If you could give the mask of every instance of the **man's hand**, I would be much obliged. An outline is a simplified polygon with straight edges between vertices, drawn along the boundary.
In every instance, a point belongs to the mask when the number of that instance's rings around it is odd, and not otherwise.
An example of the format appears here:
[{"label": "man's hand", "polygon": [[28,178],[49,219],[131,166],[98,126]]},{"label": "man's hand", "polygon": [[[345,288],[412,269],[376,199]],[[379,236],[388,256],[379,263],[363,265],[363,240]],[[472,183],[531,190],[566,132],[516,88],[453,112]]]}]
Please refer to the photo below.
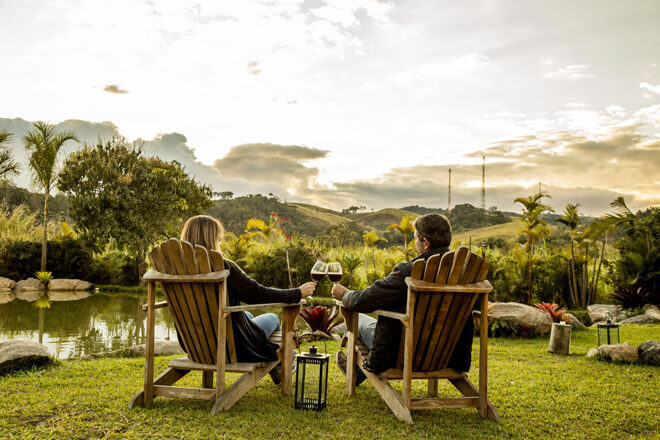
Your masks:
[{"label": "man's hand", "polygon": [[317,283],[318,282],[312,281],[304,284],[299,287],[301,291],[301,298],[304,298],[310,296],[314,293]]},{"label": "man's hand", "polygon": [[331,293],[333,298],[337,300],[342,300],[344,294],[348,289],[342,285],[338,283],[335,283],[333,287]]}]

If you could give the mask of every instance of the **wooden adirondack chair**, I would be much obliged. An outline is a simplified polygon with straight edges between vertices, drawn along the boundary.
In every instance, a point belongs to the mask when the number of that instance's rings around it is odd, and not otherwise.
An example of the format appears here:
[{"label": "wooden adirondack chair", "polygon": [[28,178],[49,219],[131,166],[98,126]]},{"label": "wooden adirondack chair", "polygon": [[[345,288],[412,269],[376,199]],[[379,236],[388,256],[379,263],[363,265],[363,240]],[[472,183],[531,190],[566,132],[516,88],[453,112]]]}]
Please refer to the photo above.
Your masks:
[{"label": "wooden adirondack chair", "polygon": [[[280,345],[279,356],[282,366],[281,393],[291,394],[291,375],[286,373],[292,370],[293,330],[294,323],[303,302],[292,304],[282,303],[228,306],[227,287],[226,280],[230,272],[224,269],[223,259],[220,253],[176,239],[170,239],[154,249],[149,256],[152,267],[142,278],[148,282],[148,302],[144,308],[147,313],[147,340],[145,354],[145,370],[144,387],[131,401],[129,407],[151,405],[154,396],[180,397],[215,400],[211,413],[227,410],[280,362],[242,363],[237,362],[231,319],[231,313],[244,311],[278,307],[282,308],[282,332],[275,332],[269,340]],[[167,369],[154,380],[154,337],[155,309],[168,306],[189,357],[172,360]],[[180,387],[172,385],[192,370],[202,371],[202,388]],[[225,372],[236,372],[244,374],[225,390]],[[156,281],[160,283],[167,302],[155,304]],[[214,372],[216,376],[216,386],[213,390]]]},{"label": "wooden adirondack chair", "polygon": [[[375,314],[400,320],[404,325],[397,366],[376,375],[362,368],[363,363],[370,352],[357,337],[358,313],[341,306],[347,327],[347,371],[346,394],[350,396],[355,394],[356,365],[359,366],[397,418],[412,424],[411,409],[424,409],[464,407],[477,407],[481,417],[498,421],[499,417],[494,407],[487,399],[487,327],[488,293],[492,291],[492,285],[486,280],[489,264],[477,254],[470,253],[466,247],[461,247],[456,251],[430,257],[426,262],[419,260],[413,264],[411,276],[406,278],[408,289],[406,314],[379,310]],[[467,374],[447,367],[459,337],[468,319],[472,319],[471,314],[473,306],[479,298],[481,307],[479,381],[478,390],[468,379]],[[438,397],[438,379],[448,379],[465,397]],[[411,383],[413,379],[428,380],[428,398],[411,398]],[[388,380],[403,380],[402,395],[398,394],[389,384]]]}]

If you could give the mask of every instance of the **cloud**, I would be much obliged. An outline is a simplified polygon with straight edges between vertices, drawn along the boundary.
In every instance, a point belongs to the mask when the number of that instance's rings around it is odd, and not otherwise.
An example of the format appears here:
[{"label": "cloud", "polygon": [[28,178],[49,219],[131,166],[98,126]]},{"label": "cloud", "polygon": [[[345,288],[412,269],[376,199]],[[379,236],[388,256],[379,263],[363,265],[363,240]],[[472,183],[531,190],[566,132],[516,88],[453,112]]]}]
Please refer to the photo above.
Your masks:
[{"label": "cloud", "polygon": [[250,75],[257,75],[261,73],[261,69],[259,67],[259,63],[256,61],[252,61],[247,64],[247,70]]},{"label": "cloud", "polygon": [[103,90],[104,91],[109,93],[118,94],[129,94],[128,90],[122,89],[117,85],[115,84],[109,84],[111,85],[106,85]]},{"label": "cloud", "polygon": [[654,86],[646,82],[642,82],[641,84],[640,82],[640,88],[648,91],[654,94],[659,95],[660,95],[660,84]]},{"label": "cloud", "polygon": [[587,72],[590,66],[585,64],[580,64],[578,65],[568,65],[557,70],[558,71],[546,73],[541,77],[551,79],[557,79],[578,80],[590,78],[594,77],[593,73]]},{"label": "cloud", "polygon": [[218,170],[224,178],[238,178],[260,183],[277,182],[292,193],[315,186],[319,170],[315,168],[306,166],[303,162],[324,158],[328,155],[328,151],[309,147],[292,145],[288,146],[265,143],[254,143],[235,146],[221,159],[215,161],[213,167]]}]

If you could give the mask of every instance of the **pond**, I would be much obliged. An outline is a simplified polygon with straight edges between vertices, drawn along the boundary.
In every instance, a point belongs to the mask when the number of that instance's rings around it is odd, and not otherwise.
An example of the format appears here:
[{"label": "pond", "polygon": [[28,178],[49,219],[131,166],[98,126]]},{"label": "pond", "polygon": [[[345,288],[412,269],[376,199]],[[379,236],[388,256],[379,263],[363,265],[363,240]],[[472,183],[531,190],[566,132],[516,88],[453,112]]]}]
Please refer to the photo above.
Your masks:
[{"label": "pond", "polygon": [[[15,339],[25,339],[39,342],[45,345],[53,356],[59,359],[81,356],[130,347],[146,342],[146,313],[142,311],[142,305],[146,303],[146,295],[140,296],[83,292],[49,292],[48,296],[28,295],[15,298],[13,294],[0,294],[0,342]],[[174,325],[167,308],[156,310],[155,339],[177,340]]]}]

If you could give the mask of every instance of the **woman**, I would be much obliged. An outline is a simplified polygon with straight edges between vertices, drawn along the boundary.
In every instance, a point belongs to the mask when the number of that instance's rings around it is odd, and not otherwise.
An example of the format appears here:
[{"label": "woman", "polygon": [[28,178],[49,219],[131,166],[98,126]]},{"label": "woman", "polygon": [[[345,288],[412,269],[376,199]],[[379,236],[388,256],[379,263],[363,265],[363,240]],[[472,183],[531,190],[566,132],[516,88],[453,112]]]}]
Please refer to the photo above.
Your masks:
[{"label": "woman", "polygon": [[[248,312],[232,313],[232,324],[237,355],[239,362],[265,362],[278,360],[277,350],[278,346],[267,341],[274,331],[280,331],[279,318],[273,313],[267,313],[254,317]],[[316,282],[308,282],[297,288],[287,289],[281,289],[265,287],[244,273],[234,261],[224,259],[224,266],[230,273],[227,279],[228,297],[229,305],[234,306],[243,303],[253,304],[268,303],[298,303],[300,299],[312,295],[316,286]],[[181,239],[189,242],[194,245],[200,245],[210,250],[220,251],[220,244],[224,235],[224,229],[221,223],[212,217],[204,215],[199,215],[188,219],[184,225],[181,234]],[[280,382],[276,376],[278,372],[274,371],[271,375],[275,383]]]}]

